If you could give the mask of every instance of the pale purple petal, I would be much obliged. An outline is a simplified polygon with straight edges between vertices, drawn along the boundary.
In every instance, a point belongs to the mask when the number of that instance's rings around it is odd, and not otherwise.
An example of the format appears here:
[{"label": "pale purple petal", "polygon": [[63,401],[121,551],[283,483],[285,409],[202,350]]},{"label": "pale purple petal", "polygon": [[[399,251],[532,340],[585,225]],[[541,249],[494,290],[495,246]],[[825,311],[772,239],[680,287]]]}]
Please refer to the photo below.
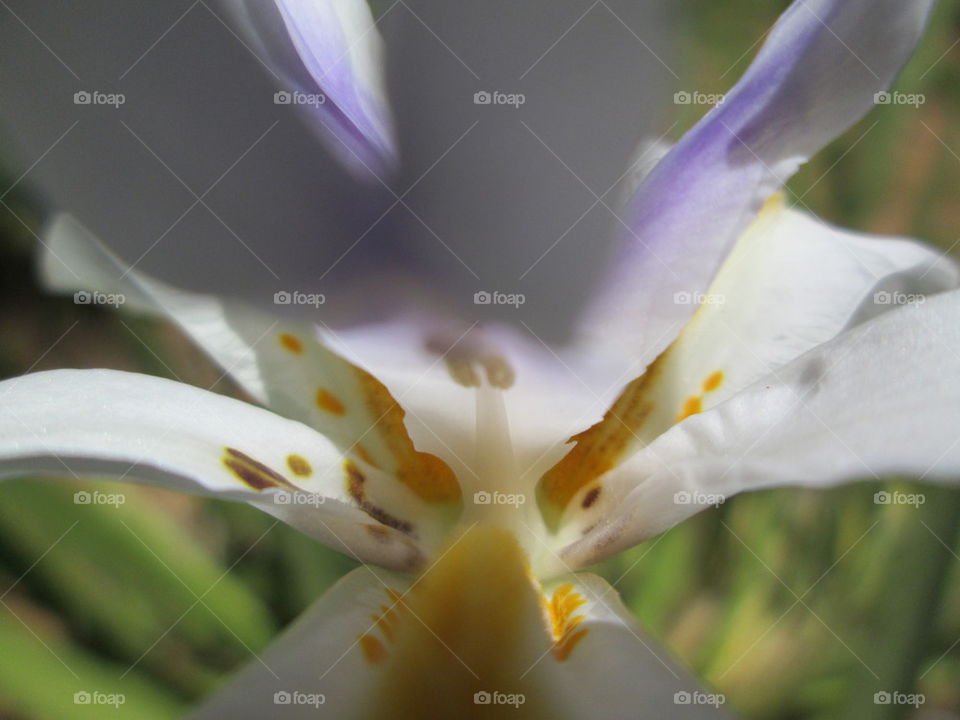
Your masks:
[{"label": "pale purple petal", "polygon": [[604,351],[619,352],[635,365],[644,366],[672,341],[697,307],[684,299],[704,292],[734,243],[765,202],[803,162],[871,109],[875,93],[888,87],[916,45],[933,4],[932,0],[797,0],[779,20],[753,64],[721,104],[704,117],[659,163],[629,203],[626,222],[630,230],[594,305],[585,316],[583,326],[586,338]]},{"label": "pale purple petal", "polygon": [[229,6],[254,49],[279,81],[277,103],[295,105],[304,110],[331,150],[347,167],[361,175],[371,172],[381,176],[393,169],[397,159],[396,141],[383,77],[382,40],[365,0],[328,0],[320,3],[307,0],[244,0]]}]

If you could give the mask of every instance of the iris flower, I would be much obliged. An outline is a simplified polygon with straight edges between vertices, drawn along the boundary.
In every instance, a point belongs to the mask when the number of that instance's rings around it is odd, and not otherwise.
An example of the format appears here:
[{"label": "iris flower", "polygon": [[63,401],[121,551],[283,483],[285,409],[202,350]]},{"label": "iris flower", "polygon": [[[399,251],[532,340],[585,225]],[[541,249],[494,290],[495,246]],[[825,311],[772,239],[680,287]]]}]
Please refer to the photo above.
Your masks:
[{"label": "iris flower", "polygon": [[[338,331],[271,315],[237,301],[181,291],[128,268],[68,215],[56,218],[47,229],[42,272],[52,288],[123,293],[127,309],[169,318],[238,382],[252,403],[164,379],[114,370],[54,370],[0,382],[0,473],[107,476],[248,503],[364,563],[337,583],[271,648],[201,709],[198,717],[335,717],[482,717],[514,704],[520,718],[687,717],[716,708],[681,704],[697,686],[639,631],[612,587],[599,577],[574,572],[641,542],[740,492],[785,485],[824,486],[896,473],[934,481],[953,481],[960,473],[960,382],[960,298],[957,266],[917,241],[849,233],[787,206],[779,188],[802,162],[871,109],[875,94],[887,88],[919,39],[933,3],[929,0],[797,0],[778,21],[752,65],[726,98],[656,162],[630,199],[620,255],[578,324],[577,343],[557,350],[514,328],[490,325],[430,326],[410,317]],[[295,77],[327,98],[321,121],[327,141],[347,146],[354,161],[385,163],[394,153],[368,55],[355,62],[358,17],[375,33],[361,0],[316,3],[276,0],[284,30],[256,36],[286,61],[300,58]],[[612,389],[606,394],[590,390],[600,380]]]}]

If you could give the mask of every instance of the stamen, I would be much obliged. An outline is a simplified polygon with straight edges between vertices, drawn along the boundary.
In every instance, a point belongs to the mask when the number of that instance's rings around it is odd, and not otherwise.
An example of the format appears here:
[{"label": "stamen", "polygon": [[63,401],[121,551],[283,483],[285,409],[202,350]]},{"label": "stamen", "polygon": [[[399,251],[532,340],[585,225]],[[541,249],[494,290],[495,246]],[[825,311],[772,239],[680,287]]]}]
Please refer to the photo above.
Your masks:
[{"label": "stamen", "polygon": [[484,381],[494,388],[507,389],[513,385],[516,375],[513,368],[500,351],[495,348],[477,331],[465,337],[454,338],[447,342],[448,336],[435,336],[427,340],[425,348],[443,358],[452,380],[465,387],[479,387]]}]

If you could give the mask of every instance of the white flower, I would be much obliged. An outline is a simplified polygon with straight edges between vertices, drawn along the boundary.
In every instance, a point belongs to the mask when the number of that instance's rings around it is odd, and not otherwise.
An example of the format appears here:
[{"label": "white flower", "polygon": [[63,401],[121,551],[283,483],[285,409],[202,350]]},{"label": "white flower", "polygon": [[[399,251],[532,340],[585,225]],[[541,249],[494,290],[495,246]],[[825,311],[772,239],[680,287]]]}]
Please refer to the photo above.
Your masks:
[{"label": "white flower", "polygon": [[[43,270],[50,285],[73,291],[79,275],[85,287],[125,298],[125,309],[168,316],[268,410],[171,381],[109,370],[42,372],[0,383],[0,475],[73,473],[115,476],[250,503],[367,564],[338,582],[269,652],[201,710],[200,717],[314,717],[320,704],[330,717],[474,717],[480,705],[514,705],[527,717],[667,717],[714,711],[723,697],[703,694],[636,630],[612,588],[597,577],[571,574],[742,491],[787,484],[825,485],[898,473],[950,481],[960,472],[960,447],[955,430],[960,412],[960,296],[956,267],[917,242],[849,234],[785,206],[777,191],[803,160],[861,116],[890,82],[918,39],[931,2],[803,0],[791,6],[738,86],[652,168],[631,199],[631,233],[603,291],[582,319],[579,345],[559,354],[519,331],[502,328],[429,329],[413,320],[340,333],[272,317],[229,300],[179,291],[127,268],[66,216],[49,227]],[[904,304],[875,300],[897,296],[926,300]]]}]

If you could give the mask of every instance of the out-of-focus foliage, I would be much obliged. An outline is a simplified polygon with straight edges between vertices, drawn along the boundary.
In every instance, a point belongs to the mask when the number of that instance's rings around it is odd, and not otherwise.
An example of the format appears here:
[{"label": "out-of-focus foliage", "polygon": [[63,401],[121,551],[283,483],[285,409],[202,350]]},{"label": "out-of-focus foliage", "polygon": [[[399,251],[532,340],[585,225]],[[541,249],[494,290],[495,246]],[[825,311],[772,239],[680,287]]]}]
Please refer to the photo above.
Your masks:
[{"label": "out-of-focus foliage", "polygon": [[[960,496],[955,490],[897,487],[926,494],[922,507],[876,505],[873,483],[827,491],[781,490],[740,497],[606,563],[600,570],[620,591],[643,625],[727,696],[728,703],[748,718],[890,718],[906,716],[913,709],[874,703],[874,692],[923,692],[926,706],[960,714],[960,565],[957,561]],[[125,703],[110,717],[171,718],[246,661],[354,563],[249,508],[188,498],[157,490],[99,483],[22,480],[0,486],[0,716],[16,718],[102,717],[103,708],[74,702],[74,692],[124,693]],[[882,105],[802,170],[789,185],[794,202],[840,224],[880,233],[921,236],[953,253],[960,245],[960,35],[960,0],[941,1],[928,34],[896,88],[926,97],[922,106]],[[44,296],[31,279],[34,235],[42,216],[38,204],[18,187],[0,205],[0,376],[57,367],[114,367],[152,373],[229,393],[237,390],[169,326]],[[683,0],[682,85],[705,93],[724,92],[748,64],[757,43],[787,2],[749,3],[715,0]],[[123,492],[123,506],[77,505],[75,491]],[[690,125],[702,109],[678,106],[682,128]]]}]

